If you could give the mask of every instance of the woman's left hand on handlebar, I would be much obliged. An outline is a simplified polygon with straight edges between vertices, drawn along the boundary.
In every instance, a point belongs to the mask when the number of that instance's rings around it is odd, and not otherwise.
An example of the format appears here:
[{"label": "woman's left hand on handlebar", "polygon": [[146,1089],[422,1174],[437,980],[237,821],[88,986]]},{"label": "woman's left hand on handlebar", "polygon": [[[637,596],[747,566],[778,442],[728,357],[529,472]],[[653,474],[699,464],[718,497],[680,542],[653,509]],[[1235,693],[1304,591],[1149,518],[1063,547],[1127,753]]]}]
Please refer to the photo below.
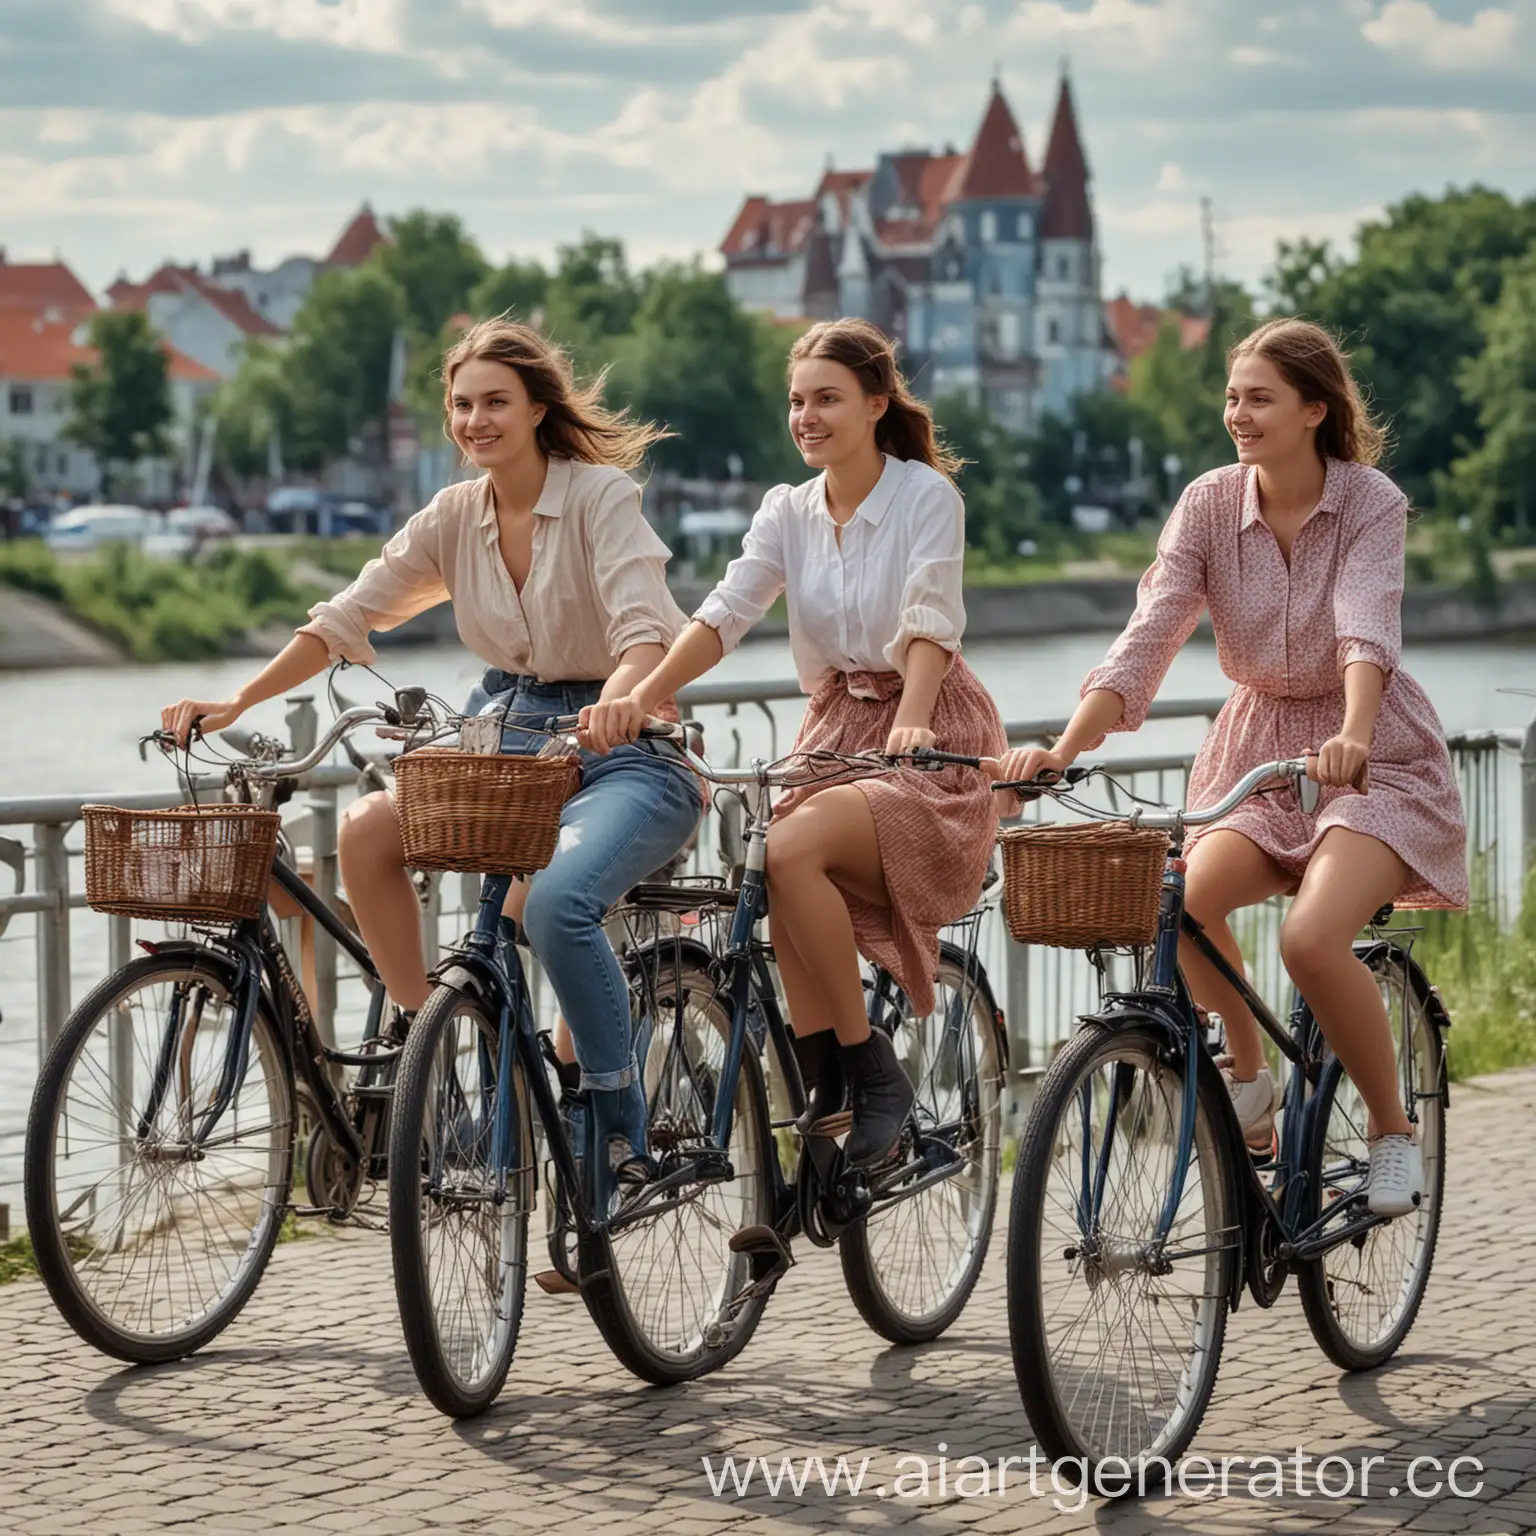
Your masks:
[{"label": "woman's left hand on handlebar", "polygon": [[605,753],[620,744],[637,740],[649,717],[648,708],[630,694],[583,707],[580,713],[577,737],[582,746],[594,752]]},{"label": "woman's left hand on handlebar", "polygon": [[907,726],[894,726],[889,734],[885,749],[886,755],[907,754],[923,748],[930,748],[935,746],[937,738],[932,730],[925,727]]},{"label": "woman's left hand on handlebar", "polygon": [[1344,786],[1356,783],[1368,759],[1370,742],[1341,734],[1326,741],[1317,753],[1317,764],[1315,774],[1318,783],[1327,786]]}]

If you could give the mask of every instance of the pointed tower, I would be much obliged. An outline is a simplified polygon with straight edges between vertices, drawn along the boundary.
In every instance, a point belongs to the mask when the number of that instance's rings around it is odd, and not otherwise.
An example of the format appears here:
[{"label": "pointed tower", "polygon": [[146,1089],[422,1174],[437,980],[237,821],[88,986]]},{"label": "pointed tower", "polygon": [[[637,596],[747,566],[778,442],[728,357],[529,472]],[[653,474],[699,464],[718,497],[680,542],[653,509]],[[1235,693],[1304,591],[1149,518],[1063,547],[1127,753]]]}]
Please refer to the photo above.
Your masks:
[{"label": "pointed tower", "polygon": [[1044,165],[1045,201],[1040,223],[1038,294],[1035,347],[1042,364],[1042,395],[1045,408],[1064,413],[1075,396],[1103,387],[1112,366],[1112,350],[1107,347],[1088,165],[1082,145],[1071,84],[1064,65]]},{"label": "pointed tower", "polygon": [[961,329],[971,341],[969,367],[952,368],[945,383],[964,388],[1002,422],[1014,430],[1026,430],[1034,421],[1032,351],[1037,221],[1041,213],[1043,188],[1027,157],[1022,131],[996,77],[974,142],[955,175],[948,212],[963,248],[970,295]]}]

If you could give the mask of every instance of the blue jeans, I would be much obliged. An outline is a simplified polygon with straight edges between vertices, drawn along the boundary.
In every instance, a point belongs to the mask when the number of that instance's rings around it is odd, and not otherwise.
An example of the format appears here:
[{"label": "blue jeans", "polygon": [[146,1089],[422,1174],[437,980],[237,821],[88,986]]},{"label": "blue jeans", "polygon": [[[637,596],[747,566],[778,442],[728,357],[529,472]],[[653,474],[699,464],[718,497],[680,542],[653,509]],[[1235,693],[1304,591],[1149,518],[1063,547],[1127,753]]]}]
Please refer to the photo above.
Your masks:
[{"label": "blue jeans", "polygon": [[[606,911],[632,887],[672,858],[696,831],[703,809],[697,781],[668,742],[624,744],[605,754],[582,751],[581,786],[563,808],[558,846],[550,864],[531,878],[523,919],[524,930],[552,985],[574,1041],[584,1089],[615,1091],[638,1085],[628,987],[602,926]],[[598,702],[600,682],[545,683],[490,668],[466,701],[465,715],[499,711],[543,721]],[[503,734],[503,752],[536,753],[549,738],[510,726]],[[628,1134],[637,1151],[643,1150],[644,1108],[641,1096],[639,1135]]]}]

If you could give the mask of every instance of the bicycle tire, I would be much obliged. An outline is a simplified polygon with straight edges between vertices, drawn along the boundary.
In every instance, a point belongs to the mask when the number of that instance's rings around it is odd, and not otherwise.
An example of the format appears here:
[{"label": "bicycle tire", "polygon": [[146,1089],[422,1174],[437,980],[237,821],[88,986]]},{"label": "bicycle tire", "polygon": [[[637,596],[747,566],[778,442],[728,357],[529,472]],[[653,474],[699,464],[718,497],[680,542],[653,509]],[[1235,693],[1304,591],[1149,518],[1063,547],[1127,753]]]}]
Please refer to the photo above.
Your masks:
[{"label": "bicycle tire", "polygon": [[[1370,1229],[1359,1241],[1342,1244],[1297,1269],[1298,1288],[1307,1322],[1321,1350],[1340,1368],[1350,1372],[1376,1368],[1395,1355],[1415,1323],[1428,1284],[1443,1210],[1446,1129],[1443,1096],[1420,1100],[1419,1137],[1425,1172],[1424,1199],[1416,1212]],[[1305,1165],[1308,1179],[1310,1222],[1320,1216],[1324,1189],[1335,1199],[1364,1190],[1365,1177],[1365,1110],[1336,1057],[1328,1051],[1321,1072]],[[1444,1088],[1444,1043],[1399,954],[1387,949],[1368,959],[1388,1002],[1395,1050],[1400,1050],[1399,1016],[1391,1011],[1408,999],[1419,1086],[1432,1082],[1434,1093]],[[1372,1297],[1392,1296],[1393,1312],[1364,1340],[1343,1319],[1352,1291],[1368,1315]],[[1356,1277],[1366,1269],[1379,1278],[1367,1286]],[[1394,1251],[1407,1261],[1393,1263]]]},{"label": "bicycle tire", "polygon": [[[150,1055],[126,1056],[110,1034],[109,1014],[127,1015],[129,998],[157,982],[189,981],[227,1005],[234,988],[234,968],[221,953],[191,947],[133,960],[97,985],[68,1017],[41,1070],[27,1122],[24,1181],[28,1228],[39,1273],[60,1313],[81,1338],[111,1357],[144,1365],[184,1358],[216,1338],[237,1317],[261,1279],[282,1227],[290,1192],[297,1116],[291,1058],[262,998],[257,1004],[244,1079],[236,1088],[237,1100],[257,1071],[268,1106],[268,1123],[245,1121],[248,1135],[271,1133],[271,1146],[239,1150],[240,1115],[233,1105],[213,1152],[182,1160],[151,1155],[144,1138],[123,1128],[148,1109],[132,1103],[133,1093],[101,1107],[117,1124],[110,1141],[118,1153],[117,1169],[74,1195],[66,1211],[59,1206],[61,1166],[90,1149],[81,1132],[92,1122],[85,1105],[72,1113],[62,1160],[58,1140],[75,1068],[103,1022],[109,1031],[105,1046],[136,1081],[152,1082],[163,1034]],[[177,1040],[176,1067],[184,1092],[166,1093],[149,1129],[162,1150],[173,1126],[184,1128],[195,1106],[204,1107],[225,1048],[216,1028],[204,1028],[205,1002],[199,1002]],[[177,1282],[182,1290],[166,1303],[175,1324],[164,1331],[131,1327],[115,1319],[81,1273],[100,1254],[103,1279],[119,1256],[156,1245],[166,1239],[167,1258],[148,1260],[150,1279],[141,1298],[118,1278],[113,1299],[147,1309],[152,1324],[162,1291]],[[115,1232],[82,1253],[84,1226],[66,1230],[66,1220],[84,1205],[90,1223],[98,1213],[97,1193],[110,1179],[123,1181]],[[255,1195],[257,1171],[241,1160],[263,1161],[255,1220],[242,1240],[224,1224],[240,1201]],[[188,1294],[206,1275],[217,1285],[217,1271],[233,1252],[236,1265],[211,1302],[189,1315]],[[220,1169],[249,1176],[228,1183],[218,1199],[209,1181]],[[188,1207],[211,1204],[214,1218],[200,1214],[197,1228],[181,1221]],[[121,1159],[131,1142],[150,1174]],[[109,1081],[99,1064],[91,1063],[99,1081]]]},{"label": "bicycle tire", "polygon": [[963,1215],[964,1249],[949,1260],[942,1279],[943,1294],[924,1306],[912,1306],[913,1289],[897,1280],[893,1261],[901,1252],[898,1224],[915,1220],[927,1236],[925,1212],[943,1212],[967,1192],[966,1171],[851,1224],[838,1244],[845,1283],[859,1314],[876,1333],[897,1344],[920,1344],[939,1337],[959,1318],[982,1272],[993,1229],[999,1184],[1003,1109],[1004,1055],[990,983],[978,961],[967,968],[965,955],[944,952],[938,969],[936,1009],[924,1020],[899,1019],[896,1038],[898,1057],[911,1056],[900,1032],[909,1030],[919,1051],[930,1026],[950,996],[966,1009],[971,1048],[950,1053],[961,1080],[952,1085],[961,1096],[959,1105],[940,1098],[944,1048],[922,1076],[914,1109],[921,1130],[925,1120],[947,1119],[951,1108],[976,1127],[977,1157],[970,1158],[979,1192],[973,1209]]},{"label": "bicycle tire", "polygon": [[[1081,1087],[1092,1084],[1101,1067],[1121,1061],[1153,1072],[1167,1057],[1167,1033],[1153,1025],[1127,1022],[1112,1029],[1096,1021],[1085,1024],[1067,1043],[1043,1079],[1021,1144],[1015,1169],[1007,1257],[1007,1282],[1011,1353],[1023,1404],[1041,1448],[1054,1461],[1083,1468],[1085,1478],[1105,1458],[1122,1459],[1135,1469],[1154,1456],[1173,1464],[1189,1445],[1209,1404],[1219,1367],[1238,1246],[1220,1246],[1205,1254],[1201,1291],[1176,1297],[1168,1315],[1177,1317],[1183,1302],[1193,1302],[1186,1360],[1176,1376],[1173,1412],[1160,1424],[1143,1408],[1132,1406],[1132,1394],[1152,1383],[1163,1401],[1157,1362],[1138,1357],[1131,1371],[1098,1385],[1081,1366],[1072,1374],[1054,1356],[1047,1327],[1071,1311],[1057,1312],[1045,1296],[1049,1276],[1071,1276],[1054,1265],[1079,1263],[1087,1286],[1091,1263],[1098,1274],[1091,1285],[1115,1290],[1119,1274],[1130,1272],[1138,1285],[1147,1277],[1135,1236],[1103,1235],[1097,1263],[1044,1230],[1057,1139],[1070,1114],[1082,1119]],[[1239,1196],[1213,1074],[1200,1073],[1190,1178],[1199,1170],[1199,1229],[1187,1234],[1194,1246],[1210,1247],[1217,1233],[1240,1230]],[[1105,1403],[1132,1418],[1125,1430],[1093,1430],[1071,1411],[1087,1385],[1088,1406]],[[1149,1124],[1149,1139],[1160,1129],[1171,1157],[1173,1112],[1182,1102],[1182,1061],[1172,1063],[1161,1086],[1178,1086],[1177,1104],[1152,1103],[1161,1125]],[[1153,1176],[1132,1189],[1146,1195],[1145,1215],[1153,1221],[1167,1184]],[[1136,1091],[1134,1075],[1127,1089],[1117,1071],[1104,1101],[1106,1118],[1110,1094],[1126,1104]],[[1074,1185],[1091,1160],[1069,1150],[1067,1157]],[[1088,1311],[1103,1314],[1109,1301],[1101,1295]],[[1121,1210],[1111,1198],[1100,1208],[1108,1214]],[[1138,1116],[1150,1093],[1137,1103]],[[1072,1321],[1090,1322],[1085,1312]],[[1155,1336],[1143,1328],[1142,1341]]]},{"label": "bicycle tire", "polygon": [[[727,1251],[699,1269],[712,1268],[693,1288],[670,1284],[657,1302],[640,1293],[640,1262],[625,1251],[670,1219],[660,1215],[615,1234],[599,1228],[581,1243],[581,1293],[598,1328],[618,1360],[638,1378],[657,1385],[673,1385],[711,1373],[735,1357],[752,1337],[769,1297],[755,1294],[731,1315],[727,1309],[753,1280],[753,1256]],[[724,1233],[773,1222],[772,1133],[760,1060],[749,1037],[738,1077],[731,1154],[737,1178],[717,1187],[724,1205],[734,1190],[740,1210],[722,1209],[709,1224]],[[681,1007],[722,1055],[732,1025],[728,1000],[710,974],[680,957],[664,942],[638,950],[632,962],[637,1021],[649,1006],[662,1015]],[[682,1145],[707,1135],[715,1104],[701,1050],[688,1060],[690,1084],[670,1086],[653,1075],[665,1071],[669,1034],[652,1019],[645,1062],[654,1151],[660,1110],[666,1109],[678,1123],[674,1129]],[[696,1295],[705,1299],[688,1318],[657,1315],[669,1295],[681,1305]],[[690,1262],[674,1231],[673,1258],[677,1263]],[[638,972],[650,965],[650,1000]],[[664,1106],[662,1096],[670,1092],[674,1101]]]},{"label": "bicycle tire", "polygon": [[[495,1107],[485,1085],[496,1083],[498,1026],[477,998],[448,986],[439,986],[419,1011],[407,1035],[395,1081],[389,1149],[389,1227],[396,1296],[409,1357],[424,1392],[440,1411],[453,1418],[473,1417],[491,1406],[505,1382],[519,1339],[526,1290],[529,1215],[534,1168],[528,1095],[522,1060],[514,1059],[511,1137],[519,1161],[501,1209],[486,1196],[490,1179],[488,1126]],[[454,1225],[481,1246],[465,1265],[448,1268],[447,1283],[488,1280],[474,1301],[485,1305],[461,1336],[448,1337],[446,1307],[460,1298],[446,1293],[437,1305],[431,1235],[423,1232],[424,1221],[451,1240]],[[448,1029],[462,1018],[471,1021],[478,1079],[467,1096],[459,1074],[459,1039],[454,1034],[451,1071],[444,1060]],[[439,1138],[447,1174],[442,1189],[433,1190],[424,1163],[435,1164]],[[455,1116],[451,1136],[439,1136],[447,1115]]]}]

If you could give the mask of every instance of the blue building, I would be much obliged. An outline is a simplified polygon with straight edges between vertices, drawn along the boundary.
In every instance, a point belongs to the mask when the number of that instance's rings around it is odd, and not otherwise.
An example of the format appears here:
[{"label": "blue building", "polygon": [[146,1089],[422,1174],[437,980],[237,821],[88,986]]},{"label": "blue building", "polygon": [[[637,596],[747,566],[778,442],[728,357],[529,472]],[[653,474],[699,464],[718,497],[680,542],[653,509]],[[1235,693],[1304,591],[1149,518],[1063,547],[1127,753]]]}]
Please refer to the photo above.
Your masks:
[{"label": "blue building", "polygon": [[899,342],[905,370],[929,399],[961,392],[1016,430],[1028,430],[1048,411],[1062,411],[1076,395],[1106,386],[1119,359],[1106,325],[1089,179],[1069,81],[1063,75],[1043,168],[1032,170],[1016,119],[997,81],[970,150],[904,150],[882,153],[872,171],[838,171],[829,166],[811,199],[785,202],[749,195],[722,246],[729,288],[742,305],[789,320],[864,315]]}]

